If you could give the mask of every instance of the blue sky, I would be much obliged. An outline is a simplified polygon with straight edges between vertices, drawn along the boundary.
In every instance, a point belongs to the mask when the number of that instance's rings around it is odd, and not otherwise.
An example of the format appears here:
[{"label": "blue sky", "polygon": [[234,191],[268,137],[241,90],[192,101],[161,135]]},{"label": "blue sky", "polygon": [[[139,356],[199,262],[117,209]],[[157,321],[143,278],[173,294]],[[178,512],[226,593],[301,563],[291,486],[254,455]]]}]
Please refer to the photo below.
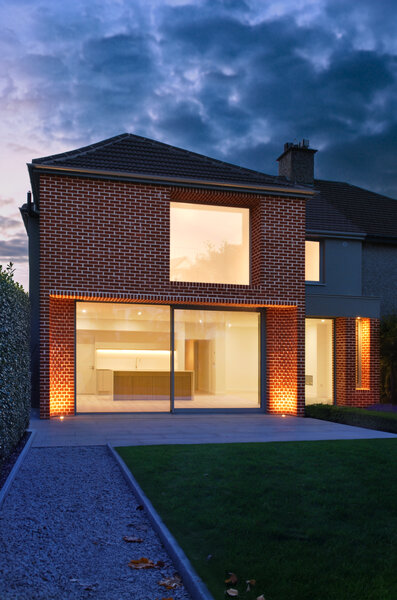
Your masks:
[{"label": "blue sky", "polygon": [[320,150],[316,155],[316,177],[347,181],[397,198],[397,5],[394,0],[349,2],[338,0],[70,0],[66,3],[43,0],[0,0],[0,215],[0,265],[14,260],[17,280],[27,285],[27,240],[18,209],[25,200],[29,186],[26,165],[33,158],[76,148],[124,132],[131,132],[275,175],[277,168],[276,160],[285,142],[309,138],[311,146]]}]

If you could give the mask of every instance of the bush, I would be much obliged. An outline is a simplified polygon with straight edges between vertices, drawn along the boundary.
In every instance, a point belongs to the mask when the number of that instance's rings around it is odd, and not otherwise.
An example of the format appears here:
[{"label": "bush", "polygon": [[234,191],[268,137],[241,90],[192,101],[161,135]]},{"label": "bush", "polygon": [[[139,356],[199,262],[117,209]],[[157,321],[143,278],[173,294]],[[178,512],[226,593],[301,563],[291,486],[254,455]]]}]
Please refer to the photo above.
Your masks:
[{"label": "bush", "polygon": [[397,315],[390,315],[381,319],[380,330],[380,350],[381,384],[381,399],[383,402],[397,404]]},{"label": "bush", "polygon": [[4,269],[0,264],[0,461],[8,456],[21,438],[29,423],[30,407],[30,310],[28,295],[21,286],[13,280],[13,273],[12,262]]},{"label": "bush", "polygon": [[397,433],[397,413],[369,411],[361,408],[345,407],[323,404],[314,404],[306,406],[305,411],[305,416],[308,417],[350,425],[394,433]]}]

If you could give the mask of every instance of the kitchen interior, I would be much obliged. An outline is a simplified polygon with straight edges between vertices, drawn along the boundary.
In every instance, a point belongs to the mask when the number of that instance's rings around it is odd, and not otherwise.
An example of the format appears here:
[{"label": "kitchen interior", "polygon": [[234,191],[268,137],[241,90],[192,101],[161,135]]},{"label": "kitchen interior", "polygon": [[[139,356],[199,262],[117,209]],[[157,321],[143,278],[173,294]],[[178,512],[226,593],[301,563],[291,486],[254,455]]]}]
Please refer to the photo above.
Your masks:
[{"label": "kitchen interior", "polygon": [[[76,302],[76,412],[170,412],[170,367],[171,363],[170,332],[171,311],[170,306],[96,302]],[[174,309],[174,409],[259,408],[259,313],[244,311],[193,310]]]}]

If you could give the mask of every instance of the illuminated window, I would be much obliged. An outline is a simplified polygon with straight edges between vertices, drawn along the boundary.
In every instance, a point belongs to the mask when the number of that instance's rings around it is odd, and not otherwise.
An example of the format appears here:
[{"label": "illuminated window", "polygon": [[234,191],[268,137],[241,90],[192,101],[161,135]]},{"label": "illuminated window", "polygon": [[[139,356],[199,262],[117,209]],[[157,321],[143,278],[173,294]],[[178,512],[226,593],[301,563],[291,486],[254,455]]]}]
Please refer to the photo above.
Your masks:
[{"label": "illuminated window", "polygon": [[320,282],[320,241],[305,241],[305,280],[307,281]]},{"label": "illuminated window", "polygon": [[170,218],[170,281],[235,284],[249,285],[249,209],[172,202]]},{"label": "illuminated window", "polygon": [[370,319],[363,319],[359,317],[356,320],[356,389],[370,389]]}]

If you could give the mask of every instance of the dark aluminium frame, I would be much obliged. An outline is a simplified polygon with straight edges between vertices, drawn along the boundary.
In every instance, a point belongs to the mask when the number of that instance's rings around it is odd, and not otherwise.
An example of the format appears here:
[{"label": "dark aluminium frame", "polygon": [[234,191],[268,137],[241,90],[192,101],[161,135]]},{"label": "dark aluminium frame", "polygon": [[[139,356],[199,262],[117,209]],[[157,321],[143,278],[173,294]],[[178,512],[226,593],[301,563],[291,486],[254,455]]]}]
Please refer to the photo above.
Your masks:
[{"label": "dark aluminium frame", "polygon": [[[266,374],[266,307],[230,307],[221,305],[183,304],[160,304],[170,308],[170,407],[169,411],[150,411],[122,412],[118,413],[112,412],[93,412],[85,413],[77,411],[76,343],[77,327],[77,304],[81,302],[98,303],[94,300],[87,301],[81,300],[75,300],[74,321],[74,414],[112,414],[134,415],[145,414],[193,414],[197,413],[204,414],[218,414],[255,413],[261,413],[266,412],[266,387],[267,383]],[[181,409],[175,408],[174,389],[174,311],[177,310],[204,310],[209,311],[252,312],[259,313],[259,358],[258,381],[259,403],[258,408],[212,408],[214,409],[187,408]],[[123,303],[138,306],[145,303],[131,302]],[[116,302],[105,302],[101,301],[100,304],[121,304]],[[146,303],[149,307],[152,304]]]}]

